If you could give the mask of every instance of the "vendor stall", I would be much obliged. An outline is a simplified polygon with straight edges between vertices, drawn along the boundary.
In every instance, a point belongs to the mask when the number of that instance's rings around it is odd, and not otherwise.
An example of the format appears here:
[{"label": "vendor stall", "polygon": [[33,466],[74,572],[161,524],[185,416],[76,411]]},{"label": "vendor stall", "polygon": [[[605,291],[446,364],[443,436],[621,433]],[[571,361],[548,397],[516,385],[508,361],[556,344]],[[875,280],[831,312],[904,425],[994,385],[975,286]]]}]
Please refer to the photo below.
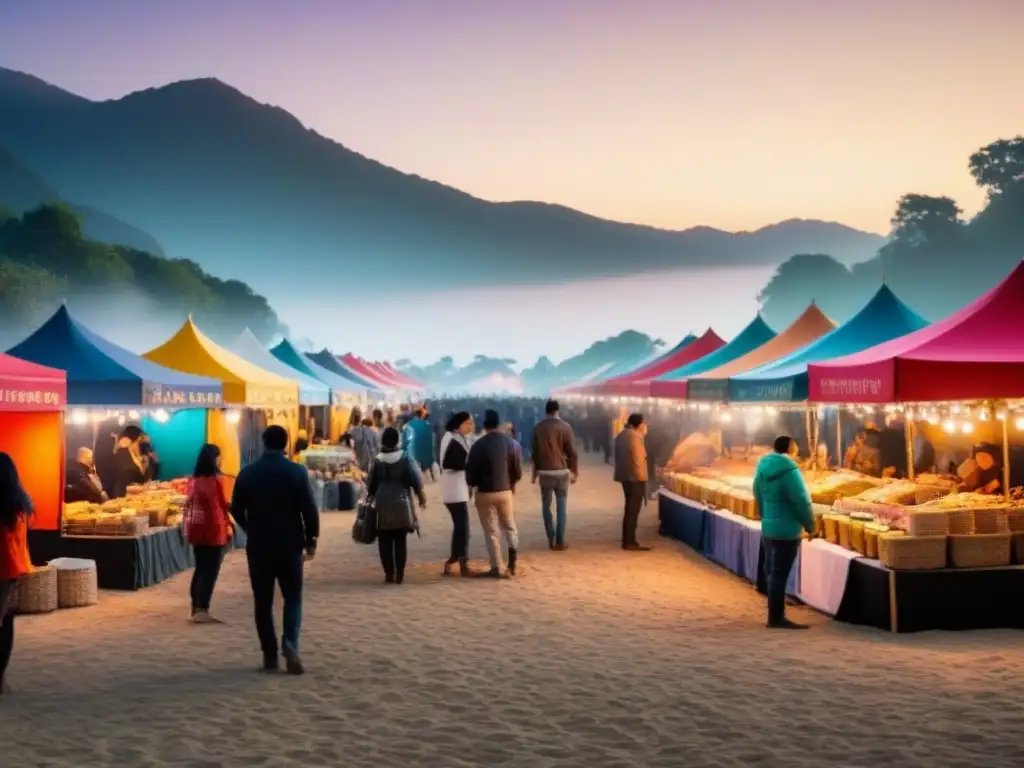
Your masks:
[{"label": "vendor stall", "polygon": [[623,397],[650,397],[650,382],[665,373],[678,369],[701,359],[725,346],[725,342],[710,328],[704,334],[673,354],[668,355],[655,362],[624,375],[608,380],[597,387],[599,394]]}]

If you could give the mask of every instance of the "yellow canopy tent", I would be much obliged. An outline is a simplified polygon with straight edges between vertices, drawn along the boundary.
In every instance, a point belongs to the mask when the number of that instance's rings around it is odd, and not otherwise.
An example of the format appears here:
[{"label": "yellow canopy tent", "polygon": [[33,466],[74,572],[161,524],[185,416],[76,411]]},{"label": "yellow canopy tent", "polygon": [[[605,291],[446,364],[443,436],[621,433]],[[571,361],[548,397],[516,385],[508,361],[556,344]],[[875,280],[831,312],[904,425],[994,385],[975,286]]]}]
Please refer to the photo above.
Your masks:
[{"label": "yellow canopy tent", "polygon": [[[190,316],[176,334],[166,342],[143,355],[146,359],[175,370],[216,379],[222,382],[224,404],[268,411],[268,423],[282,425],[293,439],[297,430],[299,395],[298,383],[260,368],[217,344],[199,330]],[[211,411],[208,421],[208,439],[221,448],[223,472],[230,475],[236,474],[240,463],[237,430],[217,411]]]}]

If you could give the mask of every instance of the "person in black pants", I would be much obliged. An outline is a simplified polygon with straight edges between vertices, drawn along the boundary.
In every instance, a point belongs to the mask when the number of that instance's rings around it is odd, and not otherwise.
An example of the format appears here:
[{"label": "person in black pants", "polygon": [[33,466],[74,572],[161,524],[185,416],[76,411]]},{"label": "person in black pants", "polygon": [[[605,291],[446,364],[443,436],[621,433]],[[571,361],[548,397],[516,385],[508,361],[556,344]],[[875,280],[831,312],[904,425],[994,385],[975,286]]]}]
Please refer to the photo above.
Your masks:
[{"label": "person in black pants", "polygon": [[248,534],[247,557],[254,600],[255,621],[263,656],[263,670],[275,671],[279,668],[277,639],[273,615],[275,587],[279,585],[284,601],[281,649],[289,674],[302,674],[305,670],[298,652],[302,612],[303,561],[314,557],[319,530],[319,517],[307,470],[285,457],[289,436],[283,427],[272,425],[263,432],[264,453],[261,458],[241,470],[234,487],[231,510],[238,526]]},{"label": "person in black pants", "polygon": [[418,522],[412,505],[411,492],[418,496],[421,509],[426,505],[422,474],[418,464],[401,451],[401,439],[397,429],[389,427],[381,434],[381,450],[373,463],[367,485],[367,494],[376,509],[378,546],[386,583],[403,584],[407,558],[407,536],[418,529]]},{"label": "person in black pants", "polygon": [[12,580],[2,580],[0,584],[0,696],[5,692],[4,677],[12,656],[14,637],[14,613],[13,599],[16,582]]},{"label": "person in black pants", "polygon": [[636,537],[639,516],[646,500],[648,478],[647,455],[644,439],[646,434],[646,425],[642,414],[634,413],[629,416],[626,426],[615,439],[614,452],[615,460],[614,479],[622,485],[625,499],[622,532],[622,548],[631,551],[649,551],[652,547],[639,544]]},{"label": "person in black pants", "polygon": [[441,474],[440,479],[440,488],[442,499],[452,519],[452,530],[450,556],[444,565],[443,576],[451,576],[453,567],[458,563],[460,575],[466,577],[474,575],[468,564],[469,520],[469,492],[465,471],[469,450],[469,438],[473,430],[472,416],[467,412],[463,411],[453,415],[449,420],[439,450]]}]

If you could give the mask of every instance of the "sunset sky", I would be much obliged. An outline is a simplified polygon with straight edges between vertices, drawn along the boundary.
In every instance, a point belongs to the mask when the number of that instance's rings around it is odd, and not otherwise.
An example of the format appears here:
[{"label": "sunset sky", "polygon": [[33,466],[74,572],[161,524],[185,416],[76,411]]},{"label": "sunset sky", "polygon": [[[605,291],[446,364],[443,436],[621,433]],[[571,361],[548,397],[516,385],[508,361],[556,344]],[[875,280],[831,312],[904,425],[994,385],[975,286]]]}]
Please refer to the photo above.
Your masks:
[{"label": "sunset sky", "polygon": [[679,229],[700,224],[748,230],[790,217],[823,218],[882,233],[900,193],[952,194],[970,213],[983,202],[965,168],[969,152],[995,138],[1024,132],[1024,99],[1017,97],[1024,65],[1024,3],[1013,0],[861,0],[853,4],[804,0],[138,0],[19,0],[0,4],[0,66],[23,70],[83,95],[99,100],[189,77],[216,76],[260,100],[284,107],[316,130],[386,164],[444,182],[490,200],[534,199],[564,204],[604,217]]}]

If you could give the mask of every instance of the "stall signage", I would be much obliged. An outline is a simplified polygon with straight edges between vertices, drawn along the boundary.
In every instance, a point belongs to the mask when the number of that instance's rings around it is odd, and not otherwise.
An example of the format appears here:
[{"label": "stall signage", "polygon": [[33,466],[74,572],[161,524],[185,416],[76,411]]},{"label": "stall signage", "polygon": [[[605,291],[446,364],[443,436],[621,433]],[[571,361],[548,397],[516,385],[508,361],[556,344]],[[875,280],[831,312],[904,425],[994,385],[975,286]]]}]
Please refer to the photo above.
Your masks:
[{"label": "stall signage", "polygon": [[266,387],[258,387],[247,384],[246,395],[246,404],[256,406],[279,405],[293,405],[297,404],[296,392],[284,388]]},{"label": "stall signage", "polygon": [[27,389],[14,389],[6,388],[0,389],[0,405],[8,407],[6,409],[29,410],[40,408],[46,410],[55,409],[63,405],[65,399],[61,392],[56,390],[31,388]]},{"label": "stall signage", "polygon": [[752,381],[734,381],[730,383],[730,399],[736,401],[784,402],[793,401],[794,387],[793,378],[762,382]]},{"label": "stall signage", "polygon": [[884,393],[884,385],[881,378],[820,378],[819,383],[821,395],[827,398],[841,400],[849,398],[878,397]]},{"label": "stall signage", "polygon": [[147,383],[143,388],[143,405],[158,405],[180,407],[216,407],[223,404],[223,399],[220,391],[212,390],[198,390],[182,389]]},{"label": "stall signage", "polygon": [[696,400],[722,402],[727,399],[728,391],[728,381],[715,379],[690,379],[687,383],[687,399]]}]

